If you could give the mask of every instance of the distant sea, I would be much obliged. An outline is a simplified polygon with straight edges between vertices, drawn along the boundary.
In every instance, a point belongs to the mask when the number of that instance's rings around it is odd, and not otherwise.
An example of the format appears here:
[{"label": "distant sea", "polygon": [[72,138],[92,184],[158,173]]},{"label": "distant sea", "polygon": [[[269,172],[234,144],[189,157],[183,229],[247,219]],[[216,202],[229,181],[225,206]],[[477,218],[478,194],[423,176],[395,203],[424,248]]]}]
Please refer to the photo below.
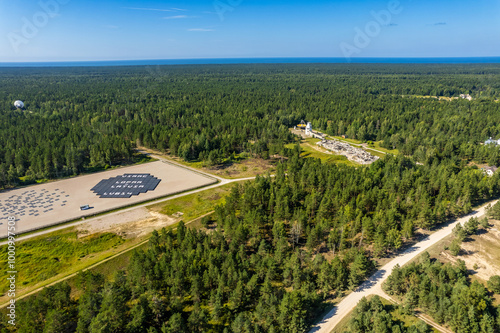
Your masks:
[{"label": "distant sea", "polygon": [[184,59],[133,60],[99,61],[79,61],[57,62],[0,62],[0,67],[82,67],[105,66],[140,66],[163,65],[180,65],[223,64],[291,64],[295,63],[299,64],[316,63],[368,63],[373,64],[377,63],[390,64],[470,64],[500,63],[500,57],[470,57],[468,58],[352,58],[349,60],[345,58],[238,58]]}]

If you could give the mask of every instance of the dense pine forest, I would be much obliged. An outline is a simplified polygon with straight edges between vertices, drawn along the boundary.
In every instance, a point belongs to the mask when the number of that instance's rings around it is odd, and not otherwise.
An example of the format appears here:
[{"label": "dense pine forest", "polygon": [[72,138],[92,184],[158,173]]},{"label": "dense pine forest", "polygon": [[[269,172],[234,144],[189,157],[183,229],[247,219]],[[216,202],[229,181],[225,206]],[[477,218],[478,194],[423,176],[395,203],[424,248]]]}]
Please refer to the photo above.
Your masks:
[{"label": "dense pine forest", "polygon": [[[363,141],[379,140],[385,148],[394,148],[422,163],[432,163],[434,159],[453,158],[458,163],[474,160],[481,163],[500,164],[500,155],[497,149],[479,144],[488,138],[500,135],[500,103],[496,102],[500,93],[500,67],[495,65],[368,65],[358,64],[262,65],[217,65],[138,67],[56,68],[0,68],[0,189],[40,179],[64,177],[119,164],[132,162],[133,148],[137,145],[164,150],[188,160],[201,160],[213,166],[234,153],[247,152],[264,158],[281,152],[285,143],[294,141],[288,129],[303,119],[311,121],[315,127],[336,135],[344,134]],[[472,95],[473,101],[461,99],[446,101],[414,96],[436,96],[457,97],[463,93]],[[25,101],[26,110],[15,110],[12,103],[16,98]]]},{"label": "dense pine forest", "polygon": [[410,313],[417,307],[423,310],[434,318],[439,323],[446,323],[454,332],[463,333],[496,332],[500,329],[500,317],[498,307],[493,306],[493,300],[490,293],[485,286],[477,281],[471,281],[464,262],[459,260],[457,265],[444,264],[430,259],[428,254],[423,254],[420,263],[413,263],[401,268],[396,267],[384,286],[385,290],[391,295],[402,297],[405,309]]},{"label": "dense pine forest", "polygon": [[407,325],[405,323],[395,319],[391,313],[391,307],[384,306],[379,296],[374,296],[369,300],[363,297],[354,310],[348,324],[344,329],[344,333],[383,333],[387,332],[398,333],[429,333],[433,332],[427,324],[421,320],[415,324]]},{"label": "dense pine forest", "polygon": [[[187,230],[182,223],[176,232],[168,231],[153,234],[148,250],[136,252],[125,272],[118,272],[112,283],[90,273],[82,275],[79,290],[81,296],[77,299],[71,298],[71,288],[64,284],[49,288],[37,296],[19,302],[18,332],[304,332],[323,310],[325,302],[358,285],[374,270],[373,258],[398,249],[411,238],[416,227],[428,228],[450,217],[467,213],[474,201],[500,195],[500,176],[484,177],[479,169],[467,168],[461,170],[445,163],[428,166],[414,165],[409,158],[388,156],[366,168],[357,169],[351,167],[322,164],[320,160],[300,158],[296,148],[278,168],[275,177],[259,177],[253,182],[235,186],[223,205],[218,206],[205,231]],[[415,326],[407,332],[426,332]]]},{"label": "dense pine forest", "polygon": [[[273,176],[267,175],[234,187],[224,203],[216,208],[203,230],[189,230],[182,223],[177,230],[154,232],[146,250],[135,252],[125,272],[117,272],[112,282],[95,273],[80,274],[75,290],[65,283],[50,287],[35,296],[18,302],[18,332],[253,332],[305,332],[324,310],[326,302],[359,285],[375,268],[374,259],[393,253],[413,240],[417,228],[430,229],[452,217],[469,213],[474,205],[500,195],[500,173],[487,177],[475,163],[500,164],[499,148],[480,144],[489,137],[500,136],[500,66],[496,65],[237,65],[87,68],[0,69],[0,188],[5,188],[40,179],[64,177],[134,161],[134,147],[143,146],[168,152],[184,159],[214,165],[234,154],[244,153],[266,159],[273,155],[282,156]],[[468,324],[495,330],[496,310],[476,286],[469,283],[462,267],[440,266],[429,261],[400,270],[386,287],[394,294],[421,293],[412,301],[425,309],[440,310],[429,295],[439,295],[439,299],[453,299],[455,290],[473,289],[472,302],[482,305],[473,309],[445,308],[438,320],[455,326],[458,311],[470,311]],[[369,141],[381,141],[382,147],[399,149],[401,155],[388,155],[369,166],[356,168],[300,158],[300,145],[291,150],[287,144],[296,141],[288,130],[303,118],[327,133]],[[393,332],[428,332],[426,325],[407,328],[389,321],[387,313],[375,299],[362,304]],[[474,100],[422,98],[426,96],[457,97],[469,93]],[[11,105],[16,98],[26,102],[26,110],[16,110]],[[373,327],[353,326],[351,332],[376,331]],[[369,325],[358,312],[360,323]],[[399,276],[412,276],[410,283]]]}]

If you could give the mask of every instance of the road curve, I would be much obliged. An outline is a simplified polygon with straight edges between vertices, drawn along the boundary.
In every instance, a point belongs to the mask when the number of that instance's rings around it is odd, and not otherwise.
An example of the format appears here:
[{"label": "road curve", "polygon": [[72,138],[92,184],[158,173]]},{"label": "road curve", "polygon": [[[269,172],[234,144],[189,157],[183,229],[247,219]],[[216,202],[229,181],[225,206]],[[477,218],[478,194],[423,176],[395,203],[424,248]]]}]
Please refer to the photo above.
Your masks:
[{"label": "road curve", "polygon": [[311,328],[310,333],[330,333],[335,327],[357,304],[362,298],[374,294],[383,295],[382,284],[387,278],[391,274],[392,270],[396,265],[403,266],[414,258],[452,233],[453,228],[459,223],[463,224],[472,217],[479,217],[485,214],[485,209],[488,204],[494,205],[499,200],[494,200],[467,215],[452,222],[446,226],[407,249],[372,275],[372,276],[353,292],[346,297],[342,301],[323,317],[321,321]]}]

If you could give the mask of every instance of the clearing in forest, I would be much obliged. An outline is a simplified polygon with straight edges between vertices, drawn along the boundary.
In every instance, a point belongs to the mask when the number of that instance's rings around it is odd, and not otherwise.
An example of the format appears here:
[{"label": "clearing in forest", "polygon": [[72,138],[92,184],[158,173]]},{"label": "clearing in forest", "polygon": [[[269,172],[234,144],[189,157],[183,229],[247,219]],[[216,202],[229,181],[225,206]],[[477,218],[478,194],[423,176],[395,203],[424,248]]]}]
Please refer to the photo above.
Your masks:
[{"label": "clearing in forest", "polygon": [[461,248],[458,256],[452,256],[449,251],[442,251],[438,257],[441,262],[455,262],[459,259],[464,261],[469,271],[473,273],[473,276],[484,282],[488,281],[491,276],[500,275],[500,221],[491,219],[489,220],[490,228],[486,231],[480,228],[479,233],[468,237],[465,241],[460,244]]},{"label": "clearing in forest", "polygon": [[[37,185],[21,188],[0,193],[1,217],[6,219],[10,217],[16,219],[15,230],[17,234],[50,226],[94,215],[163,197],[216,183],[216,179],[192,171],[185,168],[161,161],[157,161],[134,166],[121,168],[108,171]],[[154,190],[127,198],[101,198],[90,190],[102,180],[121,175],[148,173],[161,180]],[[0,227],[0,238],[7,237],[7,220],[2,220]],[[82,210],[83,205],[86,209]]]}]

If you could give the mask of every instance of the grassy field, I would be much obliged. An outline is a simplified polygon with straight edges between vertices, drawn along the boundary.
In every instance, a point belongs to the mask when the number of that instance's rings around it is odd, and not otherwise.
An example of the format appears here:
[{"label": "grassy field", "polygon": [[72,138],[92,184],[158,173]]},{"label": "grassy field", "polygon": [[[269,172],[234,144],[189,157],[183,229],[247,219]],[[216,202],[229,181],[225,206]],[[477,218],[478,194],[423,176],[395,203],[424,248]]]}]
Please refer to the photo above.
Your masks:
[{"label": "grassy field", "polygon": [[[381,297],[380,299],[385,307],[385,310],[391,314],[394,321],[398,321],[404,324],[405,327],[408,327],[416,324],[421,320],[415,316],[407,315],[403,314],[396,305],[393,304],[389,301]],[[343,318],[331,333],[344,333],[346,330],[351,319],[353,310]],[[433,332],[439,333],[439,331],[433,328],[432,329]],[[372,299],[370,298],[374,296],[369,296],[368,299]]]},{"label": "grassy field", "polygon": [[[40,283],[48,282],[54,278],[59,278],[61,274],[67,275],[89,265],[112,255],[135,241],[126,241],[115,234],[109,233],[101,233],[79,238],[77,232],[72,228],[70,228],[32,239],[20,242],[16,244],[16,270],[18,271],[19,291],[32,287]],[[0,272],[0,300],[4,296],[7,289],[7,278],[6,268]],[[0,262],[7,262],[7,251],[0,252]]]},{"label": "grassy field", "polygon": [[245,158],[237,162],[226,161],[226,162],[219,166],[213,167],[202,167],[203,170],[221,177],[229,179],[247,178],[252,177],[259,175],[262,175],[268,172],[271,174],[277,169],[275,167],[279,160],[272,158],[266,160],[258,158]]},{"label": "grassy field", "polygon": [[384,156],[387,155],[377,150],[365,148],[366,151],[372,155],[376,156],[380,158],[384,158]]},{"label": "grassy field", "polygon": [[[122,270],[126,270],[134,251],[144,250],[148,248],[148,242],[142,245],[131,251],[128,251],[110,260],[103,264],[97,266],[91,269],[93,271],[101,274],[106,277],[106,279],[112,280],[115,272]],[[68,281],[72,281],[75,279],[73,278]]]},{"label": "grassy field", "polygon": [[395,155],[399,154],[399,150],[398,149],[394,149],[390,150],[382,147],[380,145],[382,141],[376,141],[378,142],[374,142],[374,148],[378,150],[382,151],[386,153]]},{"label": "grassy field", "polygon": [[[351,319],[354,309],[353,309],[341,320],[331,332],[332,333],[344,333],[346,330]],[[369,299],[372,297],[370,296],[367,298]]]},{"label": "grassy field", "polygon": [[203,191],[165,202],[149,206],[146,208],[169,216],[180,217],[177,215],[173,215],[182,212],[182,220],[186,221],[190,221],[195,219],[214,210],[216,206],[225,202],[225,198],[230,192],[234,184],[228,184],[216,188]]},{"label": "grassy field", "polygon": [[[147,242],[141,245],[130,251],[127,251],[109,260],[102,264],[92,268],[90,270],[95,273],[99,273],[103,275],[107,279],[105,280],[113,281],[114,276],[115,272],[120,271],[120,270],[125,271],[127,268],[134,251],[147,250],[149,243]],[[67,282],[72,288],[72,297],[79,297],[80,290],[77,287],[77,281],[78,277],[76,276],[67,280]],[[186,227],[191,228],[198,229],[202,229],[201,219],[202,215],[190,221],[186,222]],[[167,230],[176,230],[180,222],[177,222],[164,228]],[[149,239],[149,235],[146,239]]]},{"label": "grassy field", "polygon": [[179,157],[158,151],[142,147],[139,148],[142,150],[157,155],[183,165],[197,169],[210,174],[216,175],[223,178],[229,179],[248,178],[267,173],[265,172],[273,173],[278,160],[274,158],[266,159],[252,157],[245,153],[239,154],[234,156],[233,159],[227,158],[222,161],[219,165],[213,166],[207,166],[205,162],[199,161],[185,161]]},{"label": "grassy field", "polygon": [[339,136],[328,136],[328,138],[331,138],[348,143],[355,145],[361,145],[362,143],[361,141],[354,139],[347,138],[343,138]]},{"label": "grassy field", "polygon": [[[136,245],[149,238],[149,236],[130,240],[126,240],[113,233],[99,233],[79,238],[77,231],[73,227],[17,243],[16,268],[18,272],[18,295],[20,296],[24,294],[79,271]],[[184,213],[180,219],[191,222],[190,227],[200,228],[201,224],[198,220],[202,216],[214,210],[215,206],[223,202],[234,184],[228,184],[217,188],[211,189],[151,206],[147,208],[169,215],[179,212]],[[92,269],[111,279],[115,271],[125,269],[133,252],[132,250]],[[7,288],[6,269],[0,271],[0,303],[5,302]],[[0,262],[7,262],[7,252],[3,250],[0,254]],[[176,228],[177,222],[167,228]],[[74,277],[69,282],[74,283]],[[144,244],[140,248],[148,245]]]}]

